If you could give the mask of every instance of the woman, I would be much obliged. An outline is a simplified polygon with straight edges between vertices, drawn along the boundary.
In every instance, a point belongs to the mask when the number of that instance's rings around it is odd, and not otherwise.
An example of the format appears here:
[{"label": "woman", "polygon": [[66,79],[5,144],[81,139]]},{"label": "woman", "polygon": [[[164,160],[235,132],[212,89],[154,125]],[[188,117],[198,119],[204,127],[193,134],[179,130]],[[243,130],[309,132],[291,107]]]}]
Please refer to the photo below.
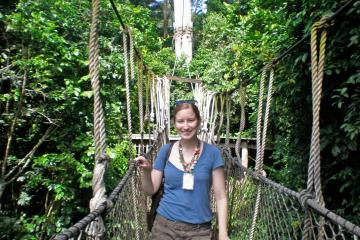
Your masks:
[{"label": "woman", "polygon": [[[175,106],[173,114],[175,127],[181,139],[173,144],[170,150],[170,144],[164,145],[160,150],[153,167],[149,161],[142,156],[135,158],[142,169],[142,183],[143,189],[147,194],[152,195],[159,189],[164,175],[164,194],[160,202],[152,230],[152,239],[164,240],[171,239],[183,239],[210,240],[211,236],[211,227],[212,213],[210,207],[210,198],[209,194],[211,185],[213,186],[217,209],[219,235],[218,240],[227,240],[227,198],[225,190],[225,184],[223,162],[220,152],[215,146],[202,142],[198,139],[197,134],[201,121],[199,110],[193,103],[187,102],[181,102]],[[168,151],[171,151],[167,160]]]}]

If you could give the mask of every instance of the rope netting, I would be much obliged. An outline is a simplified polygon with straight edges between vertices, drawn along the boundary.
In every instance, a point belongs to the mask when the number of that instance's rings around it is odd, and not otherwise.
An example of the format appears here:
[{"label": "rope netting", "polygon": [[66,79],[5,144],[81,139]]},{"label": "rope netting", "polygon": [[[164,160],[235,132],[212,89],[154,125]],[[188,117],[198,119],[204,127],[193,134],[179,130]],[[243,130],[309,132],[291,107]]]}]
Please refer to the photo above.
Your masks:
[{"label": "rope netting", "polygon": [[[318,234],[323,227],[325,231],[323,239],[357,239],[360,235],[360,228],[356,226],[318,204],[307,196],[284,187],[257,173],[241,166],[238,162],[236,158],[231,156],[227,151],[223,151],[226,164],[231,165],[226,167],[228,199],[229,203],[229,234],[232,239],[249,239],[251,234],[251,229],[254,213],[257,205],[255,200],[257,196],[258,189],[261,188],[261,196],[258,207],[257,219],[253,234],[253,239],[303,239],[304,233],[304,221],[307,211],[311,217],[310,239],[318,239]],[[325,218],[324,225],[319,222],[320,216]]]},{"label": "rope netting", "polygon": [[[223,153],[226,166],[227,188],[229,207],[229,236],[235,240],[249,239],[256,203],[255,199],[259,188],[261,188],[261,196],[258,207],[257,219],[253,234],[253,239],[303,239],[305,212],[309,213],[311,217],[310,239],[316,239],[320,230],[324,227],[324,234],[323,239],[360,239],[360,228],[318,204],[307,195],[293,191],[251,170],[245,168],[239,163],[237,158],[232,156],[226,149]],[[119,184],[114,190],[106,201],[90,214],[68,229],[55,236],[54,239],[94,239],[83,231],[87,226],[96,221],[96,217],[101,215],[105,218],[106,232],[105,239],[136,239],[137,235],[141,239],[149,239],[149,233],[147,229],[146,214],[149,208],[150,199],[141,191],[141,181],[135,163],[132,161],[127,172]],[[162,143],[160,136],[154,143],[158,143],[152,146],[148,154],[149,158],[154,159],[157,151]],[[136,202],[133,206],[133,193],[136,197]],[[135,207],[137,211],[137,219],[135,222]],[[323,222],[319,223],[320,216],[324,218]],[[136,188],[131,187],[133,181]],[[216,232],[215,223],[213,231]]]}]

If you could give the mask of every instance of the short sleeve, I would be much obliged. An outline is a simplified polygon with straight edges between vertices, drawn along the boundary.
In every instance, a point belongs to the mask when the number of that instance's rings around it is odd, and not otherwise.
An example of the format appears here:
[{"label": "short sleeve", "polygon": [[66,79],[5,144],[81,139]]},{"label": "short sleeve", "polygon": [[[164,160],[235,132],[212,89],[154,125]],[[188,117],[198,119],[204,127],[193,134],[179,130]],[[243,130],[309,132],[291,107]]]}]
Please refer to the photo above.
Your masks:
[{"label": "short sleeve", "polygon": [[224,166],[224,162],[220,151],[217,147],[213,146],[213,160],[214,158],[212,168],[213,170],[217,168],[222,167]]},{"label": "short sleeve", "polygon": [[163,171],[165,167],[167,154],[169,150],[170,146],[170,144],[166,144],[162,146],[156,158],[154,163],[153,168],[162,172],[164,172]]}]

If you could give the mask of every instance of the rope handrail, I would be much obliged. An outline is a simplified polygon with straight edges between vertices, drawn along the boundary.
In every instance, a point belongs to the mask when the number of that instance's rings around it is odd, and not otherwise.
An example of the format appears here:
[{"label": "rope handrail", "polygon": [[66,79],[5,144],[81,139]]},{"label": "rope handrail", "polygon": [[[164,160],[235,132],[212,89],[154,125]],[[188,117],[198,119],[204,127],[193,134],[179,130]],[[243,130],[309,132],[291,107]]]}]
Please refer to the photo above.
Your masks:
[{"label": "rope handrail", "polygon": [[[288,48],[282,52],[279,56],[275,58],[268,63],[264,64],[261,68],[262,69],[269,65],[275,65],[290,53],[297,47],[301,44],[311,36],[311,31],[308,33],[303,37]],[[346,10],[348,6],[355,2],[357,0],[350,0],[346,3],[335,12],[328,17],[325,23],[331,22],[331,21],[339,15],[345,10]],[[233,93],[239,89],[241,84],[247,84],[252,81],[260,75],[262,71],[259,71],[258,73],[248,79],[243,81],[239,81],[239,82],[233,89],[229,91],[229,95]]]},{"label": "rope handrail", "polygon": [[134,161],[129,165],[129,166],[128,170],[118,185],[113,191],[107,200],[98,205],[96,209],[92,211],[86,216],[69,228],[64,230],[60,233],[54,236],[52,239],[57,240],[64,240],[79,235],[80,231],[84,230],[87,225],[93,221],[96,217],[100,216],[106,212],[104,211],[111,209],[112,205],[113,205],[112,202],[122,190],[129,179],[134,170],[136,165]]},{"label": "rope handrail", "polygon": [[[99,216],[110,210],[113,206],[115,201],[119,194],[124,188],[137,166],[136,162],[132,161],[129,165],[128,169],[123,177],[119,183],[114,189],[107,199],[96,207],[96,209],[92,211],[72,226],[53,236],[51,239],[56,240],[66,240],[72,237],[78,236],[82,230],[85,230],[86,226],[93,221]],[[150,156],[155,149],[156,141],[155,144],[150,146],[148,151],[145,154],[145,156]]]},{"label": "rope handrail", "polygon": [[[92,189],[93,195],[90,201],[90,209],[93,210],[106,199],[105,191],[106,192],[104,177],[107,165],[110,159],[106,154],[106,142],[105,119],[104,111],[100,91],[100,53],[98,29],[99,23],[100,0],[92,0],[92,4],[91,25],[89,39],[89,72],[94,100],[93,104],[94,108],[93,117],[93,129],[95,149],[95,161],[92,180]],[[91,224],[87,226],[86,233],[96,238],[105,235],[105,224],[100,215]]]},{"label": "rope handrail", "polygon": [[[357,226],[349,221],[334,213],[328,209],[320,205],[308,196],[304,198],[303,193],[296,192],[273,181],[259,173],[250,169],[244,167],[237,161],[236,157],[233,157],[229,151],[223,151],[224,158],[233,164],[234,164],[235,168],[244,174],[251,177],[253,179],[271,187],[280,193],[296,198],[303,208],[308,208],[342,227],[350,233],[360,237],[360,227]],[[128,182],[136,167],[136,163],[132,162],[129,166],[128,170],[118,185],[113,191],[108,198],[107,201],[100,204],[97,208],[75,224],[69,228],[54,236],[52,239],[57,240],[66,240],[79,235],[91,221],[93,221],[99,216],[109,211],[113,206],[112,202],[117,200],[116,199],[121,191],[122,192],[125,186]],[[156,144],[150,146],[150,148],[145,155],[149,156],[156,148]]]},{"label": "rope handrail", "polygon": [[244,167],[236,160],[237,159],[229,154],[231,153],[227,151],[223,151],[225,158],[230,160],[231,164],[232,163],[243,172],[255,179],[267,185],[268,185],[282,193],[289,195],[297,199],[302,207],[306,208],[310,208],[320,215],[329,219],[334,223],[339,225],[346,229],[348,232],[360,237],[360,227],[345,219],[326,208],[317,203],[316,200],[311,199],[311,195],[308,195],[304,198],[303,194],[295,191],[283,186],[280,184],[275,182],[264,176],[260,173]]}]

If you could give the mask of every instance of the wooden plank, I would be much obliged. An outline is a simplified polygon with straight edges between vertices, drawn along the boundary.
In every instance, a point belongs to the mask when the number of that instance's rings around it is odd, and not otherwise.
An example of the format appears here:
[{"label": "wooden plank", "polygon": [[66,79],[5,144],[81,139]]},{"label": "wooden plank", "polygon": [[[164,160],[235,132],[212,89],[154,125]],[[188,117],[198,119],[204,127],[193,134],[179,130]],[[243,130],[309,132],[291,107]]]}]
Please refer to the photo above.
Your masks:
[{"label": "wooden plank", "polygon": [[[242,138],[242,143],[247,143],[247,148],[250,149],[256,149],[256,138]],[[140,142],[141,136],[140,134],[139,134],[132,134],[132,138],[135,144]],[[236,137],[230,137],[230,140],[229,147],[234,148],[235,148]],[[180,140],[180,137],[177,135],[170,135],[169,137],[170,141],[173,141]],[[143,140],[145,145],[149,139],[149,134],[144,134]],[[223,137],[219,138],[223,141],[220,141],[219,145],[224,145],[225,137]],[[272,147],[270,146],[266,146],[265,150],[272,150]],[[216,139],[216,136],[213,137]]]},{"label": "wooden plank", "polygon": [[173,80],[186,82],[195,83],[201,83],[202,81],[201,79],[197,79],[185,78],[174,76],[166,76],[169,80]]}]

